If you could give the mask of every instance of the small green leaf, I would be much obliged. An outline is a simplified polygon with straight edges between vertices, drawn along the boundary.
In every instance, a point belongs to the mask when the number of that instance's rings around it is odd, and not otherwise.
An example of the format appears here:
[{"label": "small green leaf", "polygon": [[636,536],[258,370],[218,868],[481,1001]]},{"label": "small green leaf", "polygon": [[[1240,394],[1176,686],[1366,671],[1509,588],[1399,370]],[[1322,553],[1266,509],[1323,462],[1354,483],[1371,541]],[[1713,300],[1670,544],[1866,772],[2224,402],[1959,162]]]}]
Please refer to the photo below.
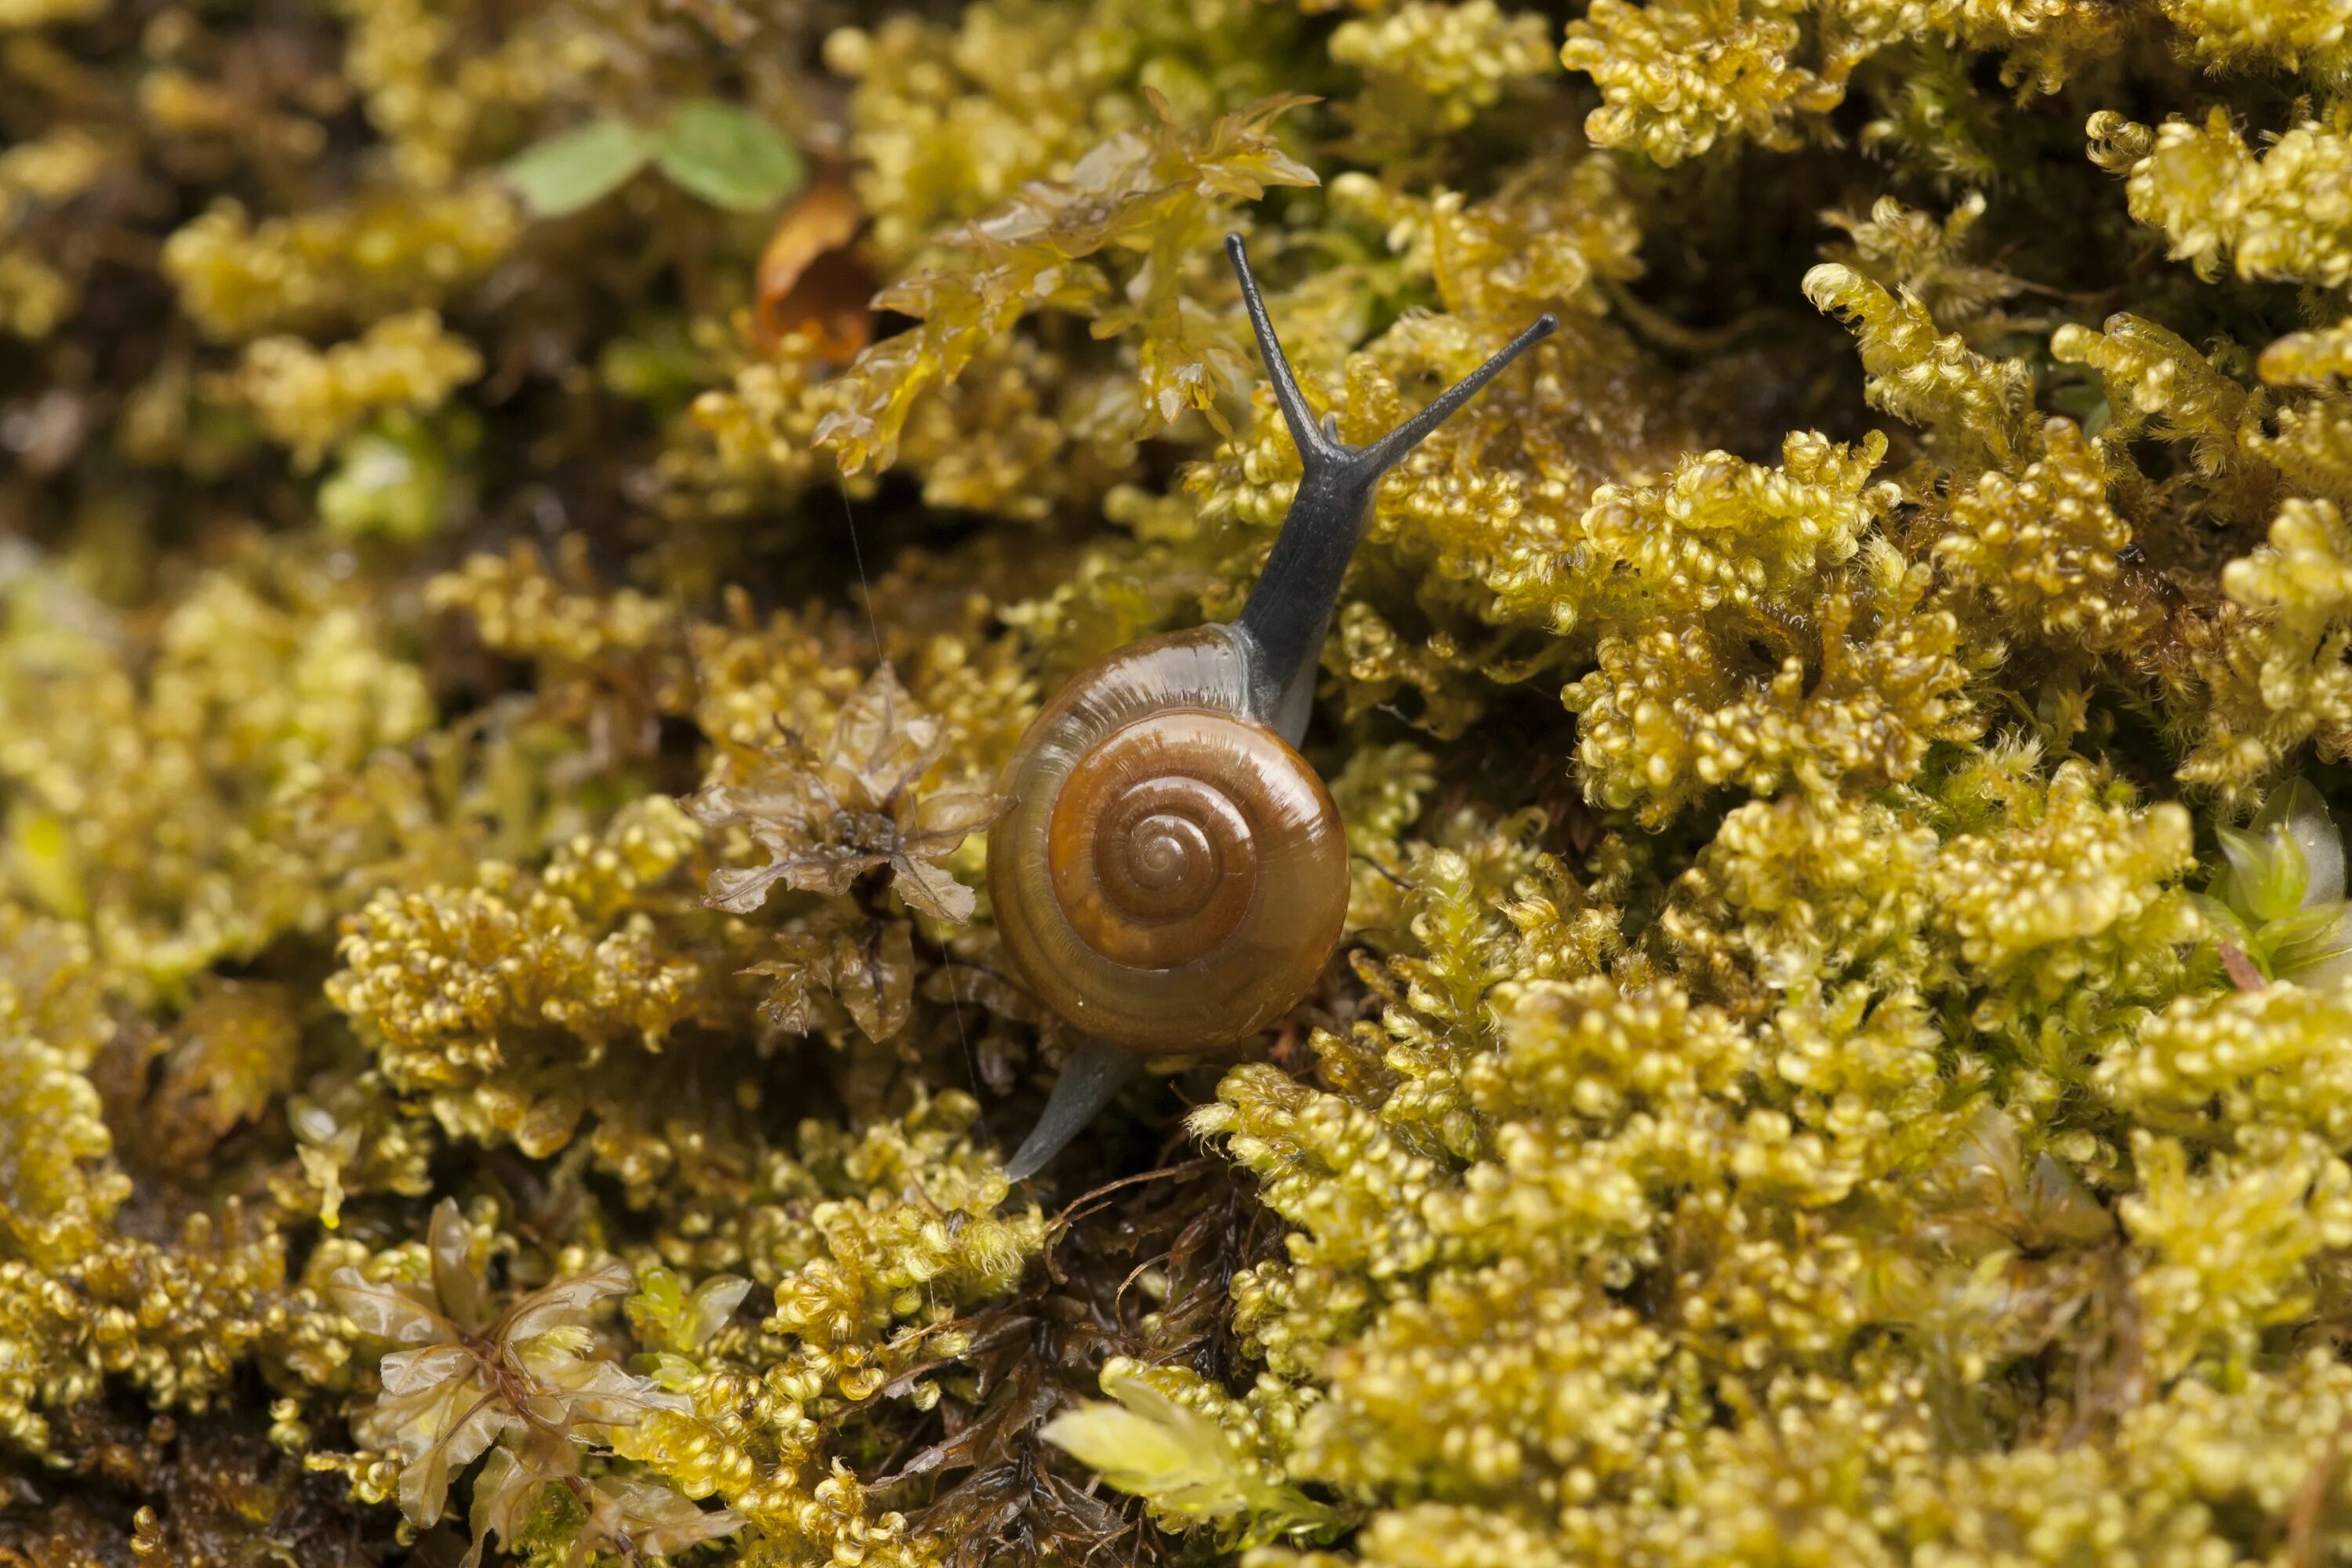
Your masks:
[{"label": "small green leaf", "polygon": [[2342,836],[2318,791],[2305,779],[2296,778],[2272,791],[2252,825],[2255,832],[2273,838],[2283,832],[2299,848],[2308,869],[2307,884],[2301,902],[2304,908],[2342,900],[2345,894],[2345,858]]},{"label": "small green leaf", "polygon": [[557,217],[581,210],[612,193],[644,167],[656,151],[652,139],[624,121],[607,118],[537,143],[508,162],[504,172],[536,217]]},{"label": "small green leaf", "polygon": [[2217,837],[2230,866],[2229,889],[2222,896],[2243,915],[2258,923],[2284,918],[2300,908],[2309,882],[2308,868],[2300,847],[2282,830],[2263,835],[2227,827],[2217,828]]},{"label": "small green leaf", "polygon": [[2212,940],[2228,942],[2244,950],[2254,944],[2252,930],[2236,910],[2219,897],[2193,893],[2189,895],[2189,900],[2206,922]]},{"label": "small green leaf", "polygon": [[2307,986],[2333,985],[2352,975],[2352,905],[2335,902],[2314,905],[2265,927],[2262,934],[2270,950],[2272,971],[2276,977]]},{"label": "small green leaf", "polygon": [[411,545],[426,540],[438,531],[451,500],[448,458],[428,426],[412,418],[387,418],[346,438],[336,449],[331,470],[320,486],[316,501],[320,521],[330,532],[346,539],[374,535]]},{"label": "small green leaf", "polygon": [[1235,1543],[1264,1544],[1291,1531],[1314,1532],[1337,1524],[1335,1512],[1287,1484],[1268,1478],[1240,1454],[1214,1418],[1181,1404],[1140,1377],[1117,1378],[1107,1370],[1104,1387],[1119,1403],[1081,1402],[1046,1424],[1040,1435],[1097,1470],[1113,1488],[1143,1497],[1155,1510],[1175,1521],[1219,1522]]},{"label": "small green leaf", "polygon": [[738,212],[758,211],[772,205],[802,184],[803,163],[794,148],[769,125],[740,106],[708,99],[689,102],[678,111],[662,140],[657,155],[659,168],[680,188],[717,206]]}]

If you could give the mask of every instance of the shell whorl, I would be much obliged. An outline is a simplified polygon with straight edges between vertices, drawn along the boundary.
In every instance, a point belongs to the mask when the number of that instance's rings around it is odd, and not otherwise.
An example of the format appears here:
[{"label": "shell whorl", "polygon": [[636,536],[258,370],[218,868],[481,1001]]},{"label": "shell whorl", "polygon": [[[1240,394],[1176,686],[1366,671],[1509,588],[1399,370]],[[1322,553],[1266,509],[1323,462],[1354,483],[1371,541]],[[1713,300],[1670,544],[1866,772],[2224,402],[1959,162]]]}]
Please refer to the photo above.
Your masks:
[{"label": "shell whorl", "polygon": [[996,920],[1011,957],[1043,1001],[1077,1027],[1137,1051],[1180,1052],[1217,1048],[1265,1026],[1295,1005],[1318,974],[1342,931],[1349,885],[1346,844],[1327,789],[1311,766],[1250,709],[1250,646],[1229,626],[1209,626],[1123,647],[1073,680],[1031,726],[1007,779],[1013,804],[990,834],[989,882]]}]

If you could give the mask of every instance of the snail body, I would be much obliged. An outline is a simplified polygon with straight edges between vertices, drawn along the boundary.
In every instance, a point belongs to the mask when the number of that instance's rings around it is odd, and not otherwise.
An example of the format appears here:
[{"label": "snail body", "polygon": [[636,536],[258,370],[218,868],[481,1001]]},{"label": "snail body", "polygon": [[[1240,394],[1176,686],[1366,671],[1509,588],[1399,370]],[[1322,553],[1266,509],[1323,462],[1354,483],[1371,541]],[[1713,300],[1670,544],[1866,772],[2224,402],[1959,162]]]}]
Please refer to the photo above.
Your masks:
[{"label": "snail body", "polygon": [[1009,958],[1034,993],[1083,1035],[1038,1123],[1006,1167],[1014,1181],[1041,1169],[1152,1055],[1211,1051],[1249,1037],[1286,1014],[1313,984],[1342,936],[1349,887],[1346,839],[1324,781],[1297,751],[1311,709],[1315,674],[1339,587],[1381,476],[1527,348],[1556,328],[1549,314],[1389,436],[1360,448],[1339,441],[1334,420],[1317,425],[1286,364],[1236,235],[1226,243],[1277,399],[1305,469],[1261,579],[1236,621],[1147,638],[1116,651],[1076,676],[1033,721],[1007,769],[1003,788],[1013,803],[988,836],[990,899]]}]

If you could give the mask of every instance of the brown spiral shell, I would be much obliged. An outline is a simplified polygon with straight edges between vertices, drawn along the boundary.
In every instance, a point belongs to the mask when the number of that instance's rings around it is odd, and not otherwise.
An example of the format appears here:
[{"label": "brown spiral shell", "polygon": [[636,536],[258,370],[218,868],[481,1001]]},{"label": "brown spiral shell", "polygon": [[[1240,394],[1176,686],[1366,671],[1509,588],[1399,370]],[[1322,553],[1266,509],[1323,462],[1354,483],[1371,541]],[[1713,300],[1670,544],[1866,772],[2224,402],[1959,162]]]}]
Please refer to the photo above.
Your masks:
[{"label": "brown spiral shell", "polygon": [[1346,841],[1322,779],[1294,749],[1246,710],[1248,647],[1226,626],[1209,626],[1124,647],[1076,677],[1034,721],[1006,774],[1013,805],[989,834],[989,885],[996,922],[1013,961],[1039,997],[1070,1023],[1114,1044],[1153,1053],[1214,1049],[1263,1028],[1291,1008],[1315,980],[1342,934],[1349,889]]}]

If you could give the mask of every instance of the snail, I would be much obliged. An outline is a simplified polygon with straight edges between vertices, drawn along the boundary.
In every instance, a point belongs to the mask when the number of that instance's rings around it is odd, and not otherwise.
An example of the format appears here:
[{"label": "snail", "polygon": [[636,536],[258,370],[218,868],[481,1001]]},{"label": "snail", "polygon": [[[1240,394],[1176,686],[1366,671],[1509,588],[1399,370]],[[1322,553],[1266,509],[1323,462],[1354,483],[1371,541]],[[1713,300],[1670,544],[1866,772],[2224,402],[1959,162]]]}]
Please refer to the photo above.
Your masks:
[{"label": "snail", "polygon": [[1036,715],[1007,766],[1003,788],[1011,804],[988,834],[988,887],[1007,956],[1034,994],[1082,1036],[1037,1124],[1006,1165],[1009,1178],[1022,1181],[1047,1163],[1152,1056],[1212,1051],[1249,1037],[1287,1013],[1312,985],[1341,938],[1349,886],[1346,837],[1323,780],[1299,753],[1328,626],[1381,477],[1558,322],[1548,313],[1417,415],[1368,447],[1341,443],[1335,415],[1316,424],[1281,350],[1237,234],[1225,240],[1262,357],[1305,470],[1261,577],[1237,620],[1139,640],[1083,669]]}]

